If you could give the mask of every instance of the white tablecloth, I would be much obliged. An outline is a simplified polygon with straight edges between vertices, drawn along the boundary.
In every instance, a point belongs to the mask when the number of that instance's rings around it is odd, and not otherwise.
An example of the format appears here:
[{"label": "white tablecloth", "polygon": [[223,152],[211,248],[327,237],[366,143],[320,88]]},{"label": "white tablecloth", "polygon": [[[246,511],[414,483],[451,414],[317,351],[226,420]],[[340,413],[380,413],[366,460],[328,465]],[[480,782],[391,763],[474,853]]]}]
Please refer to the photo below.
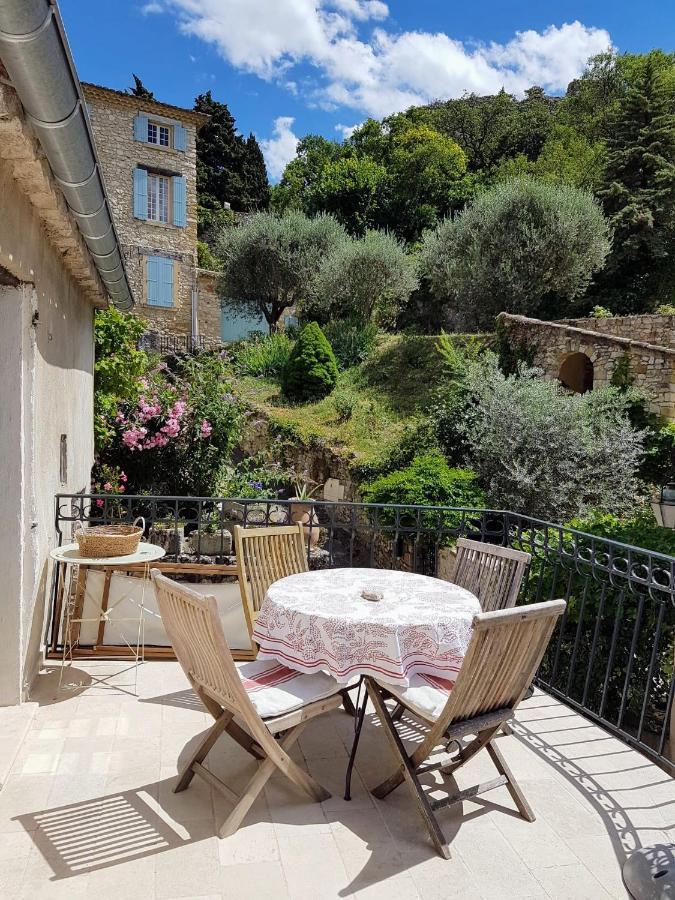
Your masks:
[{"label": "white tablecloth", "polygon": [[[469,644],[472,619],[480,610],[479,602],[473,594],[458,586],[435,578],[398,571],[350,568],[315,571],[289,576],[276,582],[269,588],[256,621],[253,638],[260,646],[259,658],[273,658],[304,673],[328,671],[341,683],[346,683],[361,675],[369,675],[394,684],[407,685],[412,674],[423,673],[454,681]],[[361,597],[362,590],[382,592],[383,598],[375,603]]]}]

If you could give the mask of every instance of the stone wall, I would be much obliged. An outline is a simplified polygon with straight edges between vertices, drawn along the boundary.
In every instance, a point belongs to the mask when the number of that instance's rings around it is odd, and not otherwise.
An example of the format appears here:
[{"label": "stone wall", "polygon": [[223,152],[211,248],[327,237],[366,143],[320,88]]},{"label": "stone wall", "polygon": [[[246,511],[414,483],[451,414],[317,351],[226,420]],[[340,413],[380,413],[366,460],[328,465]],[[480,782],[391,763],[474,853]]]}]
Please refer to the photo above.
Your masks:
[{"label": "stone wall", "polygon": [[[500,325],[505,330],[512,347],[527,350],[532,356],[534,365],[543,369],[545,377],[554,380],[559,378],[562,364],[573,354],[579,353],[588,357],[593,367],[593,388],[608,387],[618,364],[628,361],[628,373],[635,386],[644,390],[650,399],[650,409],[670,419],[675,419],[675,349],[668,345],[659,345],[626,337],[602,333],[600,328],[594,329],[572,325],[569,321],[548,322],[502,313],[499,318]],[[658,333],[660,325],[644,325],[645,331],[652,329],[651,333]],[[672,317],[656,317],[669,323]],[[591,320],[596,323],[619,320]],[[649,317],[633,317],[644,320]]]},{"label": "stone wall", "polygon": [[599,332],[665,347],[675,348],[675,315],[637,315],[619,317],[571,319],[559,320],[559,324]]},{"label": "stone wall", "polygon": [[217,284],[218,274],[207,270],[198,269],[198,294],[199,328],[200,334],[209,340],[221,341],[221,316],[220,299],[217,293]]},{"label": "stone wall", "polygon": [[[148,322],[150,329],[165,334],[191,334],[192,289],[196,287],[197,237],[196,158],[196,129],[206,118],[201,114],[152,101],[148,101],[94,85],[84,84],[84,88],[102,169],[115,223],[123,249],[130,283],[136,302],[135,312]],[[186,226],[182,227],[138,219],[133,216],[133,171],[138,165],[150,167],[168,175],[182,175],[186,178],[187,204]],[[186,152],[134,140],[134,119],[140,112],[178,121],[187,131]],[[174,270],[174,305],[170,308],[147,305],[145,263],[148,255],[163,255],[177,260]]]}]

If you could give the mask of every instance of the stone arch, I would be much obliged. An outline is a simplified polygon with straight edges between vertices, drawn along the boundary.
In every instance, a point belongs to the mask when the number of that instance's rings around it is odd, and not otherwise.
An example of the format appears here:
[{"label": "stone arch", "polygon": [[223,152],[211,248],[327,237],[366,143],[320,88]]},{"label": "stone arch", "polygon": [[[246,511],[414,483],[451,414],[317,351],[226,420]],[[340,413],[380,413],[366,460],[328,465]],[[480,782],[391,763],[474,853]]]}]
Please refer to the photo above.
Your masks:
[{"label": "stone arch", "polygon": [[593,388],[594,374],[594,366],[588,355],[582,352],[572,352],[563,360],[559,370],[558,378],[563,386],[576,393],[584,394]]}]

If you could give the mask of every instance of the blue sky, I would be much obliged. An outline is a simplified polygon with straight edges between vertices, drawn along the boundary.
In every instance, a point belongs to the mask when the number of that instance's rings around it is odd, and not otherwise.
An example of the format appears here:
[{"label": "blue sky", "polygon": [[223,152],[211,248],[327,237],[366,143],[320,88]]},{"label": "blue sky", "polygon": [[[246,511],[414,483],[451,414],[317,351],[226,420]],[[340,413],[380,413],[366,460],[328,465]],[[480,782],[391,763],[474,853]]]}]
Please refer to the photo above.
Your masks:
[{"label": "blue sky", "polygon": [[438,97],[460,96],[466,91],[491,94],[502,86],[517,95],[534,82],[557,94],[581,71],[586,58],[611,44],[621,51],[642,52],[659,46],[669,51],[675,29],[675,8],[671,0],[583,0],[527,0],[450,3],[444,0],[184,0],[61,0],[60,5],[80,78],[124,90],[137,72],[159,100],[191,107],[197,94],[211,88],[215,97],[228,104],[242,132],[253,131],[262,143],[271,176],[275,179],[294,152],[297,137],[314,131],[338,139],[370,115],[381,116]]}]

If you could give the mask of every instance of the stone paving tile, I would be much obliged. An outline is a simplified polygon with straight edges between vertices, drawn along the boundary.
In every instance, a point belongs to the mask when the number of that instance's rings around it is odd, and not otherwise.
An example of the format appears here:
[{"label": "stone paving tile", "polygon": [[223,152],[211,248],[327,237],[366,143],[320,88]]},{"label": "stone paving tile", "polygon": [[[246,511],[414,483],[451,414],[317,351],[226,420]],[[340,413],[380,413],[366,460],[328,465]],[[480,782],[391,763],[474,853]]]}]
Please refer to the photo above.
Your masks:
[{"label": "stone paving tile", "polygon": [[[323,900],[330,897],[399,900],[433,900],[507,897],[576,900],[627,897],[621,879],[621,863],[634,848],[675,838],[675,782],[641,756],[548,696],[539,693],[520,707],[514,735],[499,738],[500,746],[539,818],[532,824],[520,819],[505,788],[439,813],[452,849],[450,861],[434,854],[405,784],[381,802],[368,793],[395,765],[376,716],[367,716],[349,804],[342,799],[346,761],[353,734],[353,720],[340,709],[309,725],[291,755],[334,794],[324,804],[311,803],[279,773],[272,777],[237,834],[221,842],[216,832],[229,810],[228,802],[198,777],[182,794],[173,794],[176,771],[210,723],[176,663],[147,663],[139,672],[139,698],[128,693],[129,672],[119,665],[121,690],[115,689],[114,663],[79,663],[75,676],[83,683],[104,673],[112,686],[64,694],[55,689],[59,673],[40,678],[34,695],[37,705],[0,796],[0,898],[25,898],[199,900],[236,897],[240,900]],[[222,738],[206,765],[239,791],[256,768],[246,752]],[[461,788],[495,775],[490,760],[483,753],[443,789]],[[409,748],[422,739],[423,728],[405,716],[400,731]],[[437,775],[424,777],[429,791],[442,790]]]}]

